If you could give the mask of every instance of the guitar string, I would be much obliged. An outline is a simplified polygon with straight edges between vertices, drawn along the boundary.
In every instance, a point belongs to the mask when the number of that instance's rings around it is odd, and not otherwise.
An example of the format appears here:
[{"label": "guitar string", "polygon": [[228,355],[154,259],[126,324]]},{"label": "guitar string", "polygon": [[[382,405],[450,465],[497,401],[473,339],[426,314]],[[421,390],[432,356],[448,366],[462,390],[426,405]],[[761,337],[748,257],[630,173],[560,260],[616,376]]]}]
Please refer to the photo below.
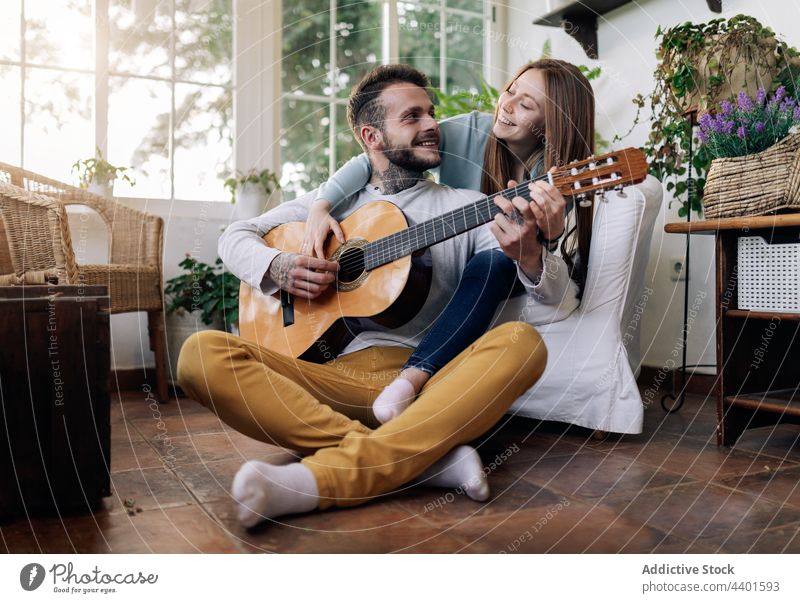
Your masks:
[{"label": "guitar string", "polygon": [[[420,243],[420,234],[424,239],[423,247],[436,244],[459,234],[455,221],[458,217],[458,212],[463,213],[461,218],[465,227],[464,232],[491,221],[493,211],[500,214],[502,210],[491,202],[497,197],[510,195],[523,197],[530,200],[528,187],[531,182],[541,181],[553,176],[571,174],[572,168],[568,170],[551,172],[485,197],[472,204],[451,211],[443,215],[412,226],[402,231],[384,237],[365,246],[363,257],[351,259],[340,264],[340,271],[370,265],[374,268],[389,262],[388,258],[407,248],[407,252],[401,254],[401,257],[412,253],[412,232],[417,247]],[[468,226],[467,213],[469,209],[474,210],[476,222]],[[443,237],[436,241],[436,229],[440,223]],[[446,229],[448,219],[452,226],[449,233]],[[488,218],[482,219],[485,212],[489,213]],[[428,244],[428,234],[430,233],[432,242]],[[603,163],[602,166],[616,165]],[[407,242],[402,241],[405,234]],[[478,209],[483,204],[484,208]]]},{"label": "guitar string", "polygon": [[[424,238],[424,246],[428,246],[429,233],[432,245],[458,234],[455,230],[451,230],[449,234],[445,229],[446,225],[445,221],[449,219],[455,228],[455,221],[458,212],[462,212],[465,225],[467,224],[467,210],[474,211],[476,220],[472,225],[467,227],[463,232],[487,223],[491,220],[491,211],[496,210],[499,214],[502,210],[491,202],[495,197],[508,195],[529,197],[528,183],[547,179],[547,174],[482,198],[472,204],[467,205],[427,221],[419,223],[401,231],[384,237],[365,246],[363,259],[356,258],[340,263],[340,271],[378,262],[375,267],[387,263],[387,258],[407,246],[411,248],[412,235],[417,244]],[[442,224],[443,239],[436,240],[436,231],[438,223]],[[489,219],[482,219],[485,212],[489,212]],[[407,243],[403,243],[403,235],[406,235]],[[397,238],[401,238],[398,245]]]},{"label": "guitar string", "polygon": [[[355,257],[353,261],[344,263],[345,267],[361,266],[362,270],[367,264],[372,268],[386,264],[393,256],[401,257],[412,252],[411,238],[413,234],[418,249],[436,244],[459,234],[456,222],[459,218],[464,224],[464,232],[492,220],[492,212],[501,213],[500,209],[489,201],[499,196],[513,196],[520,195],[529,200],[529,183],[546,179],[552,174],[556,175],[572,173],[572,168],[559,172],[551,172],[486,197],[473,204],[458,208],[441,216],[413,226],[399,233],[395,233],[365,246],[364,260]],[[467,212],[470,208],[474,209],[476,222],[469,225],[467,221]],[[601,163],[602,166],[618,166],[621,161],[610,163]],[[437,231],[440,226],[442,230],[442,238],[437,240]],[[424,243],[420,244],[420,235],[424,235]],[[483,203],[484,207],[480,209],[481,217],[478,217],[479,208]],[[429,232],[433,242],[428,243]],[[601,162],[603,158],[599,158],[594,161]],[[451,227],[448,232],[446,228],[449,224]],[[618,155],[624,155],[621,150]],[[482,215],[488,212],[487,217]]]},{"label": "guitar string", "polygon": [[[377,262],[374,267],[387,263],[388,258],[407,246],[410,250],[402,255],[407,255],[411,253],[411,241],[413,237],[417,246],[424,238],[424,246],[428,246],[428,239],[432,240],[430,246],[453,236],[457,236],[456,219],[463,221],[466,227],[463,233],[491,221],[491,213],[494,209],[498,214],[503,211],[491,202],[496,197],[509,195],[520,196],[529,199],[528,183],[547,179],[549,175],[545,175],[522,183],[515,186],[482,198],[472,204],[467,205],[427,221],[419,223],[399,232],[370,243],[364,247],[364,258],[356,258],[340,263],[340,271],[354,268]],[[467,217],[468,210],[474,213],[475,222],[468,226]],[[437,224],[441,224],[443,239],[436,241]],[[452,224],[453,228],[446,230],[448,219]],[[483,216],[488,212],[489,216],[485,220]],[[463,215],[462,219],[457,216],[459,212]],[[407,242],[403,242],[404,234]]]}]

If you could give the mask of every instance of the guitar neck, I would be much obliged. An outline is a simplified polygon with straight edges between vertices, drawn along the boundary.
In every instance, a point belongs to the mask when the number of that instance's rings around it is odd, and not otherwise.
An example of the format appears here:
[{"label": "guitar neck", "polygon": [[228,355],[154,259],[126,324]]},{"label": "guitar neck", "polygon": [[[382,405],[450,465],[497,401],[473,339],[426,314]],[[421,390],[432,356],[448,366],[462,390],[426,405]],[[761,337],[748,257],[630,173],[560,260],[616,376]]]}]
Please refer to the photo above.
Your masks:
[{"label": "guitar neck", "polygon": [[454,237],[492,221],[496,215],[503,212],[494,202],[495,197],[502,196],[508,198],[520,196],[530,201],[529,180],[518,185],[483,198],[473,203],[420,223],[401,231],[367,244],[364,249],[366,269],[371,270]]},{"label": "guitar neck", "polygon": [[[441,242],[492,221],[502,210],[494,204],[494,199],[499,196],[510,198],[520,196],[530,201],[529,180],[427,221],[365,245],[365,268],[370,270]],[[541,180],[548,179],[563,195],[572,197],[579,201],[586,200],[587,195],[642,182],[647,175],[648,165],[643,150],[632,148],[617,150],[604,155],[570,163],[537,179]]]}]

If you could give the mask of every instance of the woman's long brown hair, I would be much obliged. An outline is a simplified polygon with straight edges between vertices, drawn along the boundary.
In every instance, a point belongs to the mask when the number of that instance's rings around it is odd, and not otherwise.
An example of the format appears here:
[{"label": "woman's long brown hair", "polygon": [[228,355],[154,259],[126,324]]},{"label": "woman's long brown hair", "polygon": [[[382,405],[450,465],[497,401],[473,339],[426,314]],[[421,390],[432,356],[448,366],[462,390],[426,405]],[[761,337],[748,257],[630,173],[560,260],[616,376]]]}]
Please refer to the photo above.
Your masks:
[{"label": "woman's long brown hair", "polygon": [[[535,150],[531,157],[522,158],[528,174],[539,158],[543,155],[545,172],[554,166],[559,166],[591,156],[594,152],[594,95],[589,81],[577,67],[567,62],[554,59],[541,59],[523,65],[505,86],[502,91],[508,91],[512,84],[524,73],[530,69],[538,69],[544,74],[546,103],[544,109],[545,119],[543,145]],[[569,267],[571,277],[579,286],[582,294],[585,281],[591,241],[593,206],[583,207],[576,203],[574,208],[575,214],[575,225],[561,243],[562,254]],[[490,131],[485,150],[481,188],[483,193],[489,195],[505,189],[508,181],[513,177],[513,167],[516,159],[507,146]],[[493,115],[496,122],[500,109],[499,102]],[[580,261],[575,263],[576,246]],[[541,135],[532,131],[533,136]]]}]

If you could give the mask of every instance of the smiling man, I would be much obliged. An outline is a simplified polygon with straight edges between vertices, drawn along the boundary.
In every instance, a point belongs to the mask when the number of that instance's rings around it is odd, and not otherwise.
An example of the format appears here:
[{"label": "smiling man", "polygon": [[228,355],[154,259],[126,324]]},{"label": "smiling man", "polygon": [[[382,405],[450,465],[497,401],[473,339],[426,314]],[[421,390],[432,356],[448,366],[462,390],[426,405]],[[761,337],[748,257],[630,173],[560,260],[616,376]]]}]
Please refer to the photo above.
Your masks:
[{"label": "smiling man", "polygon": [[[321,365],[290,358],[243,339],[216,330],[197,333],[186,341],[179,358],[178,379],[185,392],[218,414],[222,420],[248,436],[297,451],[303,457],[300,462],[279,466],[253,461],[243,464],[231,487],[241,524],[250,527],[267,518],[331,507],[357,505],[417,479],[431,485],[462,488],[474,500],[486,500],[490,492],[478,453],[466,444],[489,430],[503,415],[517,397],[534,384],[544,370],[547,352],[535,328],[520,322],[506,323],[484,335],[436,374],[406,411],[381,426],[371,407],[384,386],[393,380],[455,289],[471,255],[498,246],[487,225],[430,248],[434,282],[423,308],[411,321],[399,328],[361,332],[336,359]],[[348,121],[369,158],[373,176],[367,186],[337,205],[334,216],[339,221],[369,201],[388,200],[402,210],[411,226],[482,198],[479,192],[444,187],[423,178],[423,171],[439,165],[439,133],[426,75],[406,65],[384,65],[369,72],[349,96]],[[316,190],[257,218],[232,224],[220,239],[219,252],[227,267],[242,280],[270,295],[280,288],[300,298],[313,299],[333,283],[337,263],[267,247],[262,236],[273,228],[288,221],[304,221]]]}]

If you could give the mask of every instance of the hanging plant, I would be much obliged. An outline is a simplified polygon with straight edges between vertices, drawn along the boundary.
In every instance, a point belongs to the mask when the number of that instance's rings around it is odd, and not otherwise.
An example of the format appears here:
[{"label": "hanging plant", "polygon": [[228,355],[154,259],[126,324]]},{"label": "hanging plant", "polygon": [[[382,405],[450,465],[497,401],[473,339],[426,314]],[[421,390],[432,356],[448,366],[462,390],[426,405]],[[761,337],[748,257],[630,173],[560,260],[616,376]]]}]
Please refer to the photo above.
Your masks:
[{"label": "hanging plant", "polygon": [[[738,15],[727,20],[719,19],[699,24],[688,22],[663,31],[659,26],[655,36],[659,43],[656,53],[659,62],[654,73],[655,89],[647,96],[639,95],[632,101],[639,107],[633,126],[639,122],[642,110],[648,105],[652,112],[650,133],[644,147],[650,166],[650,173],[666,184],[666,188],[680,204],[679,215],[685,217],[690,209],[699,213],[702,208],[702,198],[705,181],[712,157],[698,139],[691,123],[699,114],[722,100],[736,98],[741,90],[753,96],[760,86],[768,92],[783,84],[794,97],[800,68],[800,56],[797,51],[778,38],[772,30],[750,16]],[[687,166],[684,160],[692,144],[693,187],[687,180]]]}]

